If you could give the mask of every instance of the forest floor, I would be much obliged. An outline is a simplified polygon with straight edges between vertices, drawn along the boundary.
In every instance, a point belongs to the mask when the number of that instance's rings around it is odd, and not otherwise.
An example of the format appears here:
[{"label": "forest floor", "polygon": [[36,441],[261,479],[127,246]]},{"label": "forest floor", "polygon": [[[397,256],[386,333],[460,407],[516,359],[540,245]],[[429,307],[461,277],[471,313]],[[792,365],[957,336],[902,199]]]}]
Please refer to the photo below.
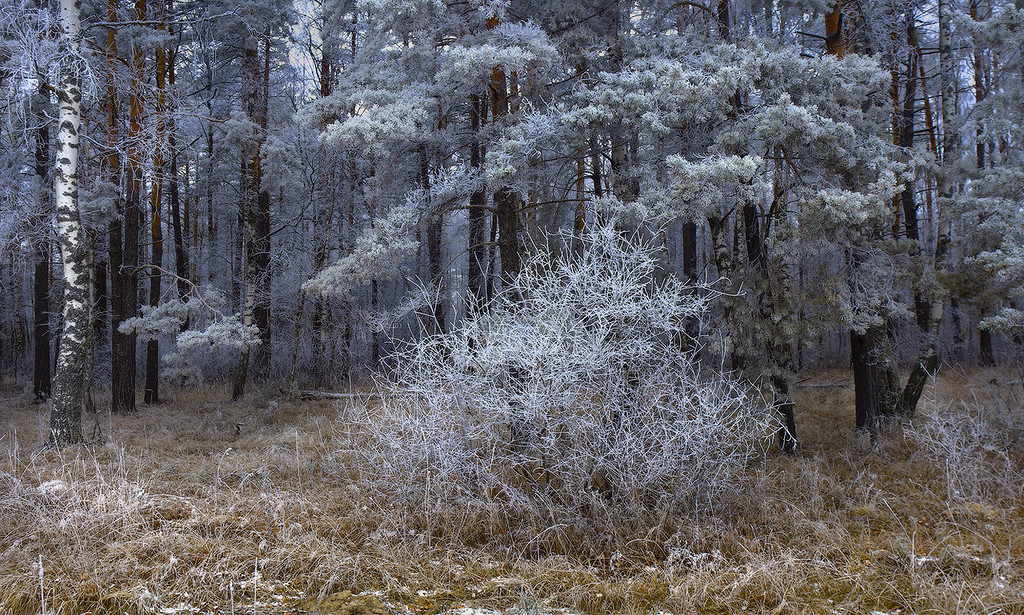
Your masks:
[{"label": "forest floor", "polygon": [[800,385],[796,401],[801,450],[792,456],[775,452],[751,467],[747,490],[719,513],[678,520],[671,535],[654,544],[644,535],[616,541],[599,557],[565,548],[562,553],[494,540],[462,541],[465,528],[401,529],[401,520],[363,489],[340,456],[346,401],[230,401],[228,388],[168,391],[168,401],[127,416],[100,415],[84,423],[92,444],[57,450],[43,448],[47,411],[18,388],[0,388],[0,587],[0,613],[257,613],[315,612],[343,615],[504,611],[524,613],[1024,613],[1024,506],[1021,384],[1015,373],[987,370],[960,372],[946,368],[937,384],[929,387],[915,426],[892,426],[875,442],[854,430],[852,380],[847,372],[820,373]]}]

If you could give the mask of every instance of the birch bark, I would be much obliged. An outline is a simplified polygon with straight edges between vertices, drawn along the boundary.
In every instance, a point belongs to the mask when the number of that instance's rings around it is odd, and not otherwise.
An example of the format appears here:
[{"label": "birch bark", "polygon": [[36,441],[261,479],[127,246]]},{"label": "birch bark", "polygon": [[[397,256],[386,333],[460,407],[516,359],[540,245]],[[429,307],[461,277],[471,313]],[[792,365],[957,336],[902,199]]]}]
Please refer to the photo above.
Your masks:
[{"label": "birch bark", "polygon": [[83,380],[89,340],[89,287],[88,246],[80,218],[78,193],[79,136],[82,114],[81,79],[77,65],[81,43],[80,0],[61,0],[59,14],[66,54],[59,73],[59,83],[55,90],[59,104],[54,185],[59,247],[65,283],[63,310],[64,324],[58,357],[50,424],[50,442],[56,445],[72,444],[82,440],[81,419],[83,400]]}]

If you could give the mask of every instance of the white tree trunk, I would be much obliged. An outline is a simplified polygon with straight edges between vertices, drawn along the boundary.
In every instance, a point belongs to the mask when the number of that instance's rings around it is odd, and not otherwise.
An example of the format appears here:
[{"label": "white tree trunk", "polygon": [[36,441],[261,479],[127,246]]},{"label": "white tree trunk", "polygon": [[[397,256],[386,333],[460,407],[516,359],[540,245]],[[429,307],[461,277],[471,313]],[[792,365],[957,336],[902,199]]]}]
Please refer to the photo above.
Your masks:
[{"label": "white tree trunk", "polygon": [[66,53],[62,62],[56,93],[59,107],[54,182],[58,236],[65,284],[63,309],[64,321],[56,372],[50,427],[50,442],[59,445],[81,441],[81,416],[83,400],[83,378],[89,338],[89,309],[88,298],[89,272],[87,254],[88,246],[81,222],[78,206],[78,167],[80,131],[82,114],[81,79],[78,68],[81,35],[80,0],[60,0],[60,20]]}]

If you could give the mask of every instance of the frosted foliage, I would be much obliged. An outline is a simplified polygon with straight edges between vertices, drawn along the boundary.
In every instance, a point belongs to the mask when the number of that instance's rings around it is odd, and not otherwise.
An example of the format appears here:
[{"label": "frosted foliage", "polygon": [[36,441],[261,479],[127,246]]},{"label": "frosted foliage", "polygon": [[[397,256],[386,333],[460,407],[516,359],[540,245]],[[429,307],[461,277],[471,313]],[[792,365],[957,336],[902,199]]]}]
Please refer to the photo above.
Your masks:
[{"label": "frosted foliage", "polygon": [[303,285],[303,291],[334,296],[346,301],[354,301],[353,291],[359,287],[374,281],[392,280],[399,274],[401,262],[409,255],[416,251],[418,244],[410,235],[418,219],[415,207],[408,205],[396,208],[385,218],[376,221],[374,225],[359,236],[352,252],[319,273]]},{"label": "frosted foliage", "polygon": [[594,212],[598,215],[600,220],[606,220],[620,228],[631,229],[640,228],[645,222],[651,218],[651,211],[645,206],[648,204],[639,200],[624,202],[612,195],[606,195],[599,199],[593,199],[591,203]]},{"label": "frosted foliage", "polygon": [[524,74],[531,69],[541,69],[551,66],[558,58],[557,51],[540,28],[530,23],[520,24],[503,24],[485,34],[487,39],[479,44],[469,45],[458,44],[450,46],[442,54],[438,79],[443,82],[466,83],[479,83],[488,80],[494,67],[501,66],[506,72]]},{"label": "frosted foliage", "polygon": [[807,222],[810,230],[834,231],[845,226],[867,225],[872,222],[883,218],[887,206],[902,189],[902,184],[897,184],[897,176],[892,173],[885,173],[877,181],[867,186],[861,191],[855,191],[838,189],[824,190],[801,190],[799,193],[805,206],[800,220]]},{"label": "frosted foliage", "polygon": [[301,160],[295,145],[294,135],[283,135],[271,132],[261,149],[263,160],[263,174],[261,187],[271,193],[288,189],[296,185],[298,181],[298,170],[302,169]]},{"label": "frosted foliage", "polygon": [[260,127],[251,120],[244,110],[233,106],[229,118],[220,124],[223,135],[219,146],[229,151],[239,152],[248,157],[255,155],[259,141]]},{"label": "frosted foliage", "polygon": [[431,8],[435,11],[443,11],[446,7],[445,3],[441,0],[358,0],[357,4],[360,11],[366,12],[383,13],[412,13],[426,10]]},{"label": "frosted foliage", "polygon": [[242,324],[238,316],[230,316],[212,323],[203,330],[186,331],[178,335],[177,342],[178,349],[180,354],[185,354],[206,348],[211,350],[220,347],[245,349],[260,344],[258,329],[254,326],[247,326]]},{"label": "frosted foliage", "polygon": [[[1024,243],[1021,236],[1020,225],[1015,232],[1007,232],[999,249],[982,253],[978,258],[991,278],[991,284],[996,292],[1019,305],[1024,296]],[[981,321],[981,327],[1018,333],[1024,328],[1024,312],[1015,307],[1003,307],[997,314]]]},{"label": "frosted foliage", "polygon": [[[16,253],[18,244],[25,238],[24,230],[29,227],[32,217],[37,211],[38,205],[36,195],[41,194],[36,176],[21,173],[23,167],[14,156],[9,157],[0,152],[0,226],[0,249],[5,253]],[[0,148],[8,145],[0,140]]]},{"label": "frosted foliage", "polygon": [[734,187],[740,197],[751,197],[751,183],[763,161],[756,156],[740,156],[714,157],[694,163],[689,162],[680,156],[670,156],[667,161],[673,182],[671,198],[668,202],[670,210],[663,213],[669,218],[676,217],[697,222],[707,217],[708,213],[719,208],[723,195],[723,188],[728,185]]},{"label": "frosted foliage", "polygon": [[61,71],[69,69],[82,79],[81,89],[84,95],[91,95],[95,88],[97,80],[87,59],[78,53],[68,53],[61,41],[63,31],[59,21],[58,12],[49,7],[39,8],[39,3],[26,0],[6,0],[0,7],[0,75],[5,76],[0,81],[0,87],[6,90],[3,94],[13,99],[23,97],[36,86],[35,82],[41,78],[50,84],[58,84]]},{"label": "frosted foliage", "polygon": [[550,516],[570,523],[590,518],[595,507],[640,514],[665,507],[707,506],[723,493],[736,488],[745,465],[760,453],[775,428],[774,415],[748,384],[699,364],[697,341],[686,337],[687,320],[703,318],[711,298],[707,289],[692,289],[673,279],[654,283],[656,250],[605,226],[587,235],[580,250],[552,259],[535,255],[509,290],[478,317],[467,319],[456,331],[420,339],[397,357],[397,372],[383,404],[363,417],[372,442],[363,449],[367,479],[389,499],[443,514],[500,501],[509,513],[542,522]]},{"label": "frosted foliage", "polygon": [[910,319],[911,313],[899,295],[900,288],[906,273],[906,264],[898,261],[884,249],[858,250],[859,264],[850,268],[849,277],[850,295],[847,301],[837,307],[842,321],[858,332],[863,332],[870,327],[883,325],[890,320]]},{"label": "frosted foliage", "polygon": [[[528,167],[536,164],[543,158],[545,150],[552,148],[561,140],[566,138],[565,132],[557,120],[557,114],[537,112],[529,108],[523,115],[521,121],[505,130],[494,146],[488,149],[485,168],[487,182],[490,189],[497,190],[503,187],[516,186],[520,174]],[[527,193],[526,186],[521,186],[521,193]]]},{"label": "frosted foliage", "polygon": [[119,186],[115,185],[108,181],[102,180],[97,180],[90,186],[83,186],[80,191],[81,195],[79,208],[83,224],[94,231],[105,229],[109,222],[117,216],[117,204],[120,197]]},{"label": "frosted foliage", "polygon": [[257,345],[259,340],[255,326],[242,326],[236,315],[224,317],[222,310],[225,303],[223,295],[214,289],[207,288],[200,293],[196,290],[184,301],[175,297],[156,306],[141,306],[141,316],[127,319],[119,325],[119,331],[126,334],[135,333],[141,341],[158,339],[163,334],[179,332],[185,323],[211,320],[210,324],[203,330],[190,330],[179,333],[177,337],[179,351],[191,351],[204,347],[212,348],[217,347],[243,348]]},{"label": "frosted foliage", "polygon": [[127,319],[117,328],[123,334],[135,333],[141,341],[153,340],[158,339],[162,334],[177,330],[190,318],[197,315],[199,303],[190,304],[176,299],[156,306],[141,306],[141,316]]},{"label": "frosted foliage", "polygon": [[992,317],[984,319],[980,322],[981,327],[986,328],[1005,331],[1014,331],[1018,332],[1024,329],[1024,311],[1013,308],[1003,307],[998,314]]},{"label": "frosted foliage", "polygon": [[[120,333],[136,333],[141,341],[158,339],[163,335],[176,333],[176,350],[161,357],[167,368],[163,373],[164,378],[181,380],[200,377],[197,366],[199,353],[210,352],[225,348],[234,349],[250,348],[260,344],[258,327],[243,324],[237,314],[225,316],[222,311],[225,304],[225,297],[215,289],[207,288],[201,292],[197,289],[184,301],[176,297],[155,306],[141,306],[141,316],[125,320],[119,327]],[[207,323],[201,328],[182,329],[186,323]]]},{"label": "frosted foliage", "polygon": [[334,143],[347,147],[371,147],[380,155],[388,155],[386,144],[390,142],[411,141],[417,139],[436,113],[436,103],[428,97],[423,87],[408,87],[398,92],[376,91],[359,91],[359,98],[351,101],[356,113],[349,118],[328,125],[320,138],[326,142]]}]

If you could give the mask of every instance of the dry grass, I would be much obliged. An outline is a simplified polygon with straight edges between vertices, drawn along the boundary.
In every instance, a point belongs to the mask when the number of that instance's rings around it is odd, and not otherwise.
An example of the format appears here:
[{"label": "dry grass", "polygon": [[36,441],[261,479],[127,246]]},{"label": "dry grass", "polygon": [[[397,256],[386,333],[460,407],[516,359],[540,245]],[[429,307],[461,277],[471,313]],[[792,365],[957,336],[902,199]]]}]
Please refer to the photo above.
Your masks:
[{"label": "dry grass", "polygon": [[[262,611],[315,606],[288,600],[378,590],[391,606],[431,614],[465,605],[528,611],[546,605],[586,612],[767,613],[1024,613],[1024,549],[1019,531],[1024,512],[1018,447],[1012,447],[997,476],[1017,484],[978,492],[979,499],[950,498],[944,467],[901,429],[891,429],[876,446],[852,430],[852,385],[837,387],[808,387],[798,390],[798,424],[804,448],[795,456],[773,455],[750,470],[748,487],[712,516],[666,519],[657,528],[609,537],[600,549],[551,540],[546,534],[524,542],[514,526],[497,518],[482,528],[477,514],[424,521],[405,509],[390,506],[359,484],[357,468],[345,466],[346,429],[344,404],[281,401],[278,412],[267,412],[267,402],[231,403],[226,390],[176,392],[174,403],[142,409],[136,416],[100,416],[103,436],[96,444],[59,451],[41,449],[45,410],[9,387],[0,394],[0,498],[0,611],[23,613],[58,613],[150,613],[184,604],[222,613]],[[1017,384],[991,385],[1011,375],[988,372],[946,375],[928,394],[932,405],[959,398],[1021,410]],[[812,384],[848,379],[847,374],[820,374]]]}]

